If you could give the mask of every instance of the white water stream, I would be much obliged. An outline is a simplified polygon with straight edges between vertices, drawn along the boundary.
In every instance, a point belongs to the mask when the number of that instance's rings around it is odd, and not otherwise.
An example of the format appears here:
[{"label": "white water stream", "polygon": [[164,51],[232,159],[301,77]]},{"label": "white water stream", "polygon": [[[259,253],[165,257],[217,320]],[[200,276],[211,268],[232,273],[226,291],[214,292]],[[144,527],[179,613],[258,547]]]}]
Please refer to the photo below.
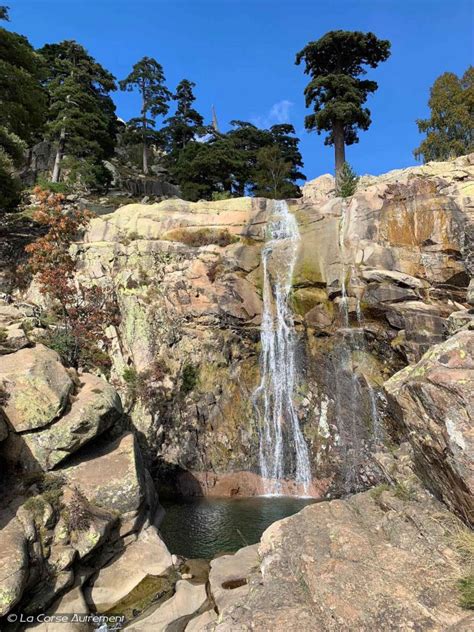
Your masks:
[{"label": "white water stream", "polygon": [[267,239],[262,252],[263,284],[263,309],[261,329],[261,380],[252,397],[259,422],[260,446],[259,456],[261,473],[264,480],[266,494],[280,494],[282,481],[293,477],[307,495],[311,478],[311,471],[307,445],[300,427],[293,401],[296,371],[295,362],[295,337],[292,313],[288,303],[300,237],[295,217],[291,214],[285,201],[274,201],[273,212],[267,227]]}]

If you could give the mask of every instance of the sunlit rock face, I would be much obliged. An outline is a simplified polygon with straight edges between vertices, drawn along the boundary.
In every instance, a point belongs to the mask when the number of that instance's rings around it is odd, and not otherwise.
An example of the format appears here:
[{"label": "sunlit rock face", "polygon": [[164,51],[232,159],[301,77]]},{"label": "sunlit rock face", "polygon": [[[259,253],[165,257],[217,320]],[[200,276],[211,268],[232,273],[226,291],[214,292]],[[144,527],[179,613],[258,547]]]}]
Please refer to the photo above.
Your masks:
[{"label": "sunlit rock face", "polygon": [[[355,196],[346,200],[334,198],[328,177],[306,184],[301,199],[287,201],[297,221],[300,238],[290,294],[296,336],[294,406],[308,447],[315,495],[359,489],[378,479],[371,455],[387,437],[383,434],[376,437],[375,424],[386,425],[387,410],[383,382],[407,364],[417,362],[432,345],[441,342],[458,328],[469,327],[467,290],[474,263],[472,256],[474,161],[473,156],[446,163],[438,163],[362,179]],[[223,201],[191,203],[173,199],[152,205],[130,205],[93,221],[83,243],[77,246],[81,277],[114,287],[121,312],[121,325],[109,330],[113,352],[113,375],[154,475],[164,488],[195,494],[212,493],[239,495],[256,493],[264,487],[259,479],[259,433],[251,396],[261,379],[259,366],[263,281],[261,253],[273,201],[244,198]],[[148,386],[138,397],[126,382],[131,369],[146,376]],[[293,486],[291,472],[285,485]]]}]

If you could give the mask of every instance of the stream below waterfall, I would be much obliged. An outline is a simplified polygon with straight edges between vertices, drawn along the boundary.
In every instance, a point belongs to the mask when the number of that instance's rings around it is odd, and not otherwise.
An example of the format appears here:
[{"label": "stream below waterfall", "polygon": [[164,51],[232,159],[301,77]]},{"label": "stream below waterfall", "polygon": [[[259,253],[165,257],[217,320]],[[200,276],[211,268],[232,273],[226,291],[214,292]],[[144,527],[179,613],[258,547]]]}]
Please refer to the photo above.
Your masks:
[{"label": "stream below waterfall", "polygon": [[190,558],[200,558],[211,559],[222,553],[233,553],[244,546],[257,543],[265,529],[274,522],[298,512],[309,504],[316,503],[315,499],[279,496],[255,497],[238,499],[220,498],[179,499],[166,501],[162,503],[166,513],[160,527],[160,532],[171,553]]}]

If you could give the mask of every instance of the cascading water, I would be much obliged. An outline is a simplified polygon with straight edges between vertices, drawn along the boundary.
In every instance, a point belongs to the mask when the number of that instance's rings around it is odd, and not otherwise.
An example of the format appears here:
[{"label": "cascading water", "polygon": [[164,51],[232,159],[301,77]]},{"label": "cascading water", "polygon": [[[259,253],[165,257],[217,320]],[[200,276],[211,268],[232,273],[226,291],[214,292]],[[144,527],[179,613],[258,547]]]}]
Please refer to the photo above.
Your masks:
[{"label": "cascading water", "polygon": [[259,450],[260,467],[266,494],[281,494],[281,481],[294,475],[295,480],[303,487],[303,493],[307,495],[311,476],[308,450],[293,402],[296,370],[295,365],[295,337],[292,314],[288,302],[300,236],[296,220],[289,210],[285,201],[274,201],[273,212],[267,227],[267,240],[262,251],[263,285],[263,309],[261,329],[261,380],[252,397],[259,422],[260,445]]}]

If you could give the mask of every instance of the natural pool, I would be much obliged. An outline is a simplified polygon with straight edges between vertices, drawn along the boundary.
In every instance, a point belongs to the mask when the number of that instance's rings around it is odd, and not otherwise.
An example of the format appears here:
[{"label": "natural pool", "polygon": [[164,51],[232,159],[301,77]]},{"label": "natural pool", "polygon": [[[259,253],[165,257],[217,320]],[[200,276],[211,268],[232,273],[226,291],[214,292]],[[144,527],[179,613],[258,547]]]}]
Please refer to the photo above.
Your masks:
[{"label": "natural pool", "polygon": [[274,522],[298,512],[307,505],[314,503],[315,499],[277,496],[234,499],[215,499],[209,498],[170,500],[162,502],[166,513],[160,528],[160,532],[171,553],[177,554],[189,558],[203,558],[210,559],[221,553],[232,553],[244,546],[258,542],[264,530]]}]

